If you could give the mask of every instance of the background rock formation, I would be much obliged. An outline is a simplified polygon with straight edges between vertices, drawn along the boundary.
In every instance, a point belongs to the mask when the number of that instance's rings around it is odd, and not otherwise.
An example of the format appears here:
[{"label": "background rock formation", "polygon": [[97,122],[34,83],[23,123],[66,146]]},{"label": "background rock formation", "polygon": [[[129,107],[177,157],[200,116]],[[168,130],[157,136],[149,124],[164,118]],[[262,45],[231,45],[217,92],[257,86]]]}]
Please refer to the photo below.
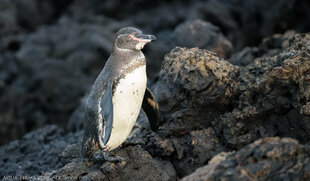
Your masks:
[{"label": "background rock formation", "polygon": [[[279,178],[289,177],[300,180],[309,178],[309,128],[309,73],[310,69],[309,48],[310,34],[296,34],[287,39],[288,45],[271,56],[256,57],[253,61],[246,66],[235,66],[211,52],[197,48],[190,49],[177,47],[165,56],[158,80],[153,89],[159,103],[163,118],[159,131],[155,133],[150,130],[146,116],[142,113],[130,136],[120,149],[112,153],[126,159],[122,162],[114,163],[90,162],[81,158],[79,145],[82,138],[83,131],[79,130],[83,114],[76,114],[77,123],[73,124],[76,132],[65,134],[56,126],[48,126],[24,136],[22,140],[13,142],[0,148],[0,153],[4,156],[0,163],[2,176],[11,175],[41,175],[45,178],[64,178],[88,180],[94,179],[117,180],[134,178],[139,179],[147,178],[151,180],[175,180],[184,176],[184,180],[201,179],[215,179],[225,177],[235,180],[242,179],[270,179],[275,173]],[[263,41],[257,49],[270,45],[270,40],[277,40],[274,46],[284,39],[277,35]],[[274,136],[289,137],[281,139]],[[40,156],[41,160],[33,159]]]},{"label": "background rock formation", "polygon": [[[133,179],[168,180],[202,178],[217,180],[221,175],[236,179],[270,179],[274,173],[280,178],[289,177],[307,180],[309,176],[310,111],[310,37],[309,33],[310,27],[310,3],[302,0],[283,0],[275,2],[253,0],[247,1],[224,0],[220,1],[141,1],[135,0],[128,4],[121,0],[100,2],[96,0],[86,1],[79,0],[59,1],[15,0],[1,0],[0,5],[0,144],[8,144],[0,147],[0,176],[29,175],[41,175],[52,178],[68,178],[86,180],[99,179],[112,180]],[[158,99],[163,118],[159,131],[155,133],[150,131],[146,115],[142,112],[130,136],[119,150],[113,153],[125,158],[126,162],[116,163],[99,163],[87,162],[80,157],[80,143],[83,134],[82,129],[84,102],[90,87],[109,56],[114,33],[123,26],[137,26],[146,32],[156,34],[158,40],[145,48],[148,64],[149,85]],[[46,124],[55,124],[58,126],[46,126]],[[275,154],[268,153],[273,149]],[[294,171],[294,177],[290,175]]]},{"label": "background rock formation", "polygon": [[[310,23],[309,2],[302,0],[284,0],[272,2],[254,0],[248,1],[234,1],[230,0],[220,1],[211,0],[207,1],[166,1],[147,2],[136,0],[126,3],[120,0],[103,2],[95,0],[88,1],[72,0],[64,2],[60,1],[16,0],[17,1],[1,0],[0,5],[0,98],[1,145],[11,140],[22,137],[25,133],[48,124],[58,124],[65,129],[66,122],[73,112],[79,105],[79,100],[84,96],[107,59],[109,54],[114,33],[120,28],[126,26],[137,26],[146,32],[156,34],[158,40],[144,50],[148,58],[148,73],[151,84],[155,83],[164,55],[177,46],[192,48],[196,46],[216,52],[221,57],[227,59],[235,52],[231,59],[238,64],[248,64],[249,59],[253,59],[276,47],[265,47],[259,51],[252,47],[246,49],[238,53],[243,47],[256,45],[265,37],[270,36],[274,33],[283,33],[288,29],[293,29],[298,32],[309,32]],[[269,43],[280,48],[282,46]]]}]

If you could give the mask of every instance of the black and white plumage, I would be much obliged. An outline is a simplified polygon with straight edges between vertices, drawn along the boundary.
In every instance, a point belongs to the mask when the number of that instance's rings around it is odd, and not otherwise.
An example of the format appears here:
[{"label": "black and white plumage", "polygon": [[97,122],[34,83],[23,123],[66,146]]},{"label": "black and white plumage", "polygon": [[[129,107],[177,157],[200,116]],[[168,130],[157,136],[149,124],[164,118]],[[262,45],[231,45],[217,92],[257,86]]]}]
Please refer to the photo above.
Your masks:
[{"label": "black and white plumage", "polygon": [[86,115],[84,122],[84,136],[82,145],[82,149],[84,156],[90,156],[99,150],[110,151],[121,145],[126,139],[130,133],[135,123],[140,111],[141,106],[147,115],[151,126],[151,130],[156,130],[160,121],[160,116],[157,102],[151,91],[146,87],[147,83],[146,70],[146,60],[144,55],[141,51],[145,44],[157,39],[152,35],[144,35],[139,29],[128,27],[118,31],[115,38],[111,55],[102,71],[95,81],[88,98],[85,111]]}]

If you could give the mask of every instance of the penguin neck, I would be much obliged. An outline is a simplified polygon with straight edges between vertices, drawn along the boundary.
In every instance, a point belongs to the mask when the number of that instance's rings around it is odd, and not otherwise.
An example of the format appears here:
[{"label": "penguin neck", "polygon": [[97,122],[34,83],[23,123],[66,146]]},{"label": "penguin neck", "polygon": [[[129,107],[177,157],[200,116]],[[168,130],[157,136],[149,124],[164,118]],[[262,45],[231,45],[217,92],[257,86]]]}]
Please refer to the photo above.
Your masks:
[{"label": "penguin neck", "polygon": [[135,52],[138,50],[133,50],[119,47],[117,44],[118,43],[114,43],[112,47],[112,53],[115,52]]},{"label": "penguin neck", "polygon": [[137,61],[145,61],[145,57],[141,50],[137,50],[123,49],[116,46],[113,47],[112,56],[116,57],[114,59],[114,61],[117,61],[113,64],[123,67],[127,67],[123,65],[129,65]]},{"label": "penguin neck", "polygon": [[112,54],[132,54],[130,55],[134,54],[138,54],[143,52],[141,50],[137,50],[127,49],[119,47],[115,44],[114,43],[112,50]]}]

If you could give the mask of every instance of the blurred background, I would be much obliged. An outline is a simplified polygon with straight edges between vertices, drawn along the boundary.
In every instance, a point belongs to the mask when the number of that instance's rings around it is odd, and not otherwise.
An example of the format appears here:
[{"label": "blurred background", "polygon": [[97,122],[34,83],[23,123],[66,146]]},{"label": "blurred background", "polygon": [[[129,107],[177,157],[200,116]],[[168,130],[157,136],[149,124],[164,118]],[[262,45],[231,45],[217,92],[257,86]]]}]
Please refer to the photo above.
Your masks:
[{"label": "blurred background", "polygon": [[121,28],[127,26],[133,26],[141,29],[146,33],[151,33],[157,36],[157,41],[145,47],[144,51],[147,56],[149,83],[153,84],[156,80],[164,55],[176,46],[187,47],[197,47],[216,52],[219,56],[239,66],[243,66],[249,63],[245,59],[233,58],[247,51],[247,47],[258,46],[263,39],[276,33],[285,33],[290,34],[291,30],[298,32],[310,32],[310,1],[306,0],[186,0],[153,1],[137,0],[127,1],[123,0],[26,0],[0,0],[0,139],[0,146],[18,138],[30,131],[48,124],[58,124],[69,132],[75,129],[67,126],[69,120],[74,121],[73,112],[82,111],[77,109],[92,84],[104,65],[110,53],[114,34]]}]

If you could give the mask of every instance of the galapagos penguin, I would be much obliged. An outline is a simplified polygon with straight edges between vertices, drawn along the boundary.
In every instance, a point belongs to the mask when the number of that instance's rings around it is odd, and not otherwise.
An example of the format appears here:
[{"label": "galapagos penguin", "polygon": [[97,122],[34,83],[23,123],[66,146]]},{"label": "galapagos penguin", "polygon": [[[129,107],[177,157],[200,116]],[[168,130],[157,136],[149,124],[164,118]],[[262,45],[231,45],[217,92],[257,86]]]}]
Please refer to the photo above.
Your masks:
[{"label": "galapagos penguin", "polygon": [[155,35],[145,35],[138,29],[131,27],[127,27],[119,30],[116,34],[112,48],[112,52],[103,69],[97,78],[89,94],[85,109],[84,132],[84,136],[82,144],[82,152],[85,157],[89,157],[98,151],[103,153],[104,159],[110,161],[108,152],[113,150],[121,145],[126,139],[130,133],[136,121],[140,111],[141,105],[149,120],[151,128],[154,132],[158,128],[161,117],[160,116],[158,104],[152,92],[146,87],[147,83],[146,68],[146,60],[144,55],[141,51],[144,45],[156,39]]}]

